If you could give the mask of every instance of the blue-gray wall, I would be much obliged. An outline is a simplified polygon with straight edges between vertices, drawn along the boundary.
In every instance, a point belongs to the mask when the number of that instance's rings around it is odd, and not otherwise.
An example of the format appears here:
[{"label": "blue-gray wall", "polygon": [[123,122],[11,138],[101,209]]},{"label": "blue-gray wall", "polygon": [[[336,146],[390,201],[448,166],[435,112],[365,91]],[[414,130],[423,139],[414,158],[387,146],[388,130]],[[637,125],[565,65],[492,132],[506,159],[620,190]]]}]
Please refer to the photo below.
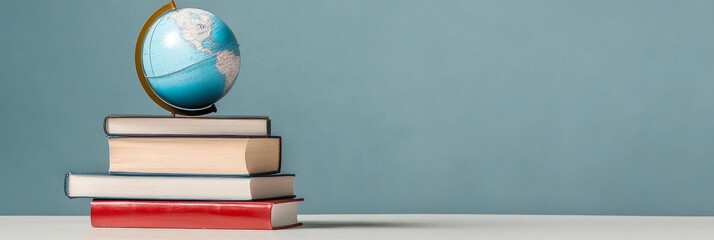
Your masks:
[{"label": "blue-gray wall", "polygon": [[[177,0],[178,7],[198,7],[214,13],[230,25],[241,44],[242,66],[236,87],[218,105],[220,114],[268,115],[273,119],[274,133],[284,137],[284,171],[297,174],[296,192],[305,199],[301,213],[470,213],[714,215],[714,57],[714,1],[502,1],[326,0],[292,1]],[[133,64],[133,45],[139,28],[147,16],[166,1],[158,0],[75,0],[71,1],[19,0],[0,3],[0,214],[88,214],[88,200],[67,200],[62,191],[65,171],[98,172],[107,171],[107,145],[102,130],[102,118],[109,114],[168,114],[149,100],[136,79]]]}]

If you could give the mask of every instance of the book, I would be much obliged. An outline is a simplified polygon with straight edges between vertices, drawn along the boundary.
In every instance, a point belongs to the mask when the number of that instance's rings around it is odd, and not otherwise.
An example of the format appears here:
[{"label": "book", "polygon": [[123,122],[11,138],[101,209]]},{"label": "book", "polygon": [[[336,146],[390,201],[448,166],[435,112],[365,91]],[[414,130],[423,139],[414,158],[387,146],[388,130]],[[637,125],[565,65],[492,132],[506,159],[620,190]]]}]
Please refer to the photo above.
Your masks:
[{"label": "book", "polygon": [[277,136],[253,137],[229,136],[214,136],[171,137],[144,136],[140,137],[109,137],[109,173],[181,174],[212,174],[235,175],[256,175],[278,173],[280,169],[281,153],[281,138]]},{"label": "book", "polygon": [[190,228],[213,229],[260,229],[264,230],[288,228],[303,225],[297,221],[297,213],[298,203],[304,199],[284,199],[280,200],[254,201],[250,202],[220,201],[165,201],[143,200],[92,200],[90,210],[91,223],[92,227],[129,228]]},{"label": "book", "polygon": [[270,118],[262,116],[234,116],[190,117],[152,116],[129,115],[111,115],[105,118],[104,125],[106,135],[136,136],[151,135],[234,135],[257,136],[265,136],[270,135]]},{"label": "book", "polygon": [[135,175],[82,174],[76,174],[68,172],[65,178],[65,193],[68,198],[123,199],[145,199],[168,200],[229,200],[242,201],[267,199],[290,198],[294,197],[293,188],[293,174],[280,174],[255,177],[237,176],[167,176],[153,175],[149,176]]}]

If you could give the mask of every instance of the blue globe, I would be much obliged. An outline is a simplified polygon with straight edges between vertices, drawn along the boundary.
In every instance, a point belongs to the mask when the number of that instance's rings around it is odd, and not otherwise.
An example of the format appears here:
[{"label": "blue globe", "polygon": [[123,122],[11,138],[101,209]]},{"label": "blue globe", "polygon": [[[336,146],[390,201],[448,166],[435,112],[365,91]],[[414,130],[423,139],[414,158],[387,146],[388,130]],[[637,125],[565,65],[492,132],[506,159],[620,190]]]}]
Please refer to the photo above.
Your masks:
[{"label": "blue globe", "polygon": [[203,109],[212,105],[228,93],[234,83],[239,71],[240,61],[239,45],[233,33],[228,26],[214,15],[201,9],[187,8],[169,12],[157,19],[150,27],[143,42],[142,53],[142,63],[143,71],[154,93],[165,102],[175,107],[183,109]]}]

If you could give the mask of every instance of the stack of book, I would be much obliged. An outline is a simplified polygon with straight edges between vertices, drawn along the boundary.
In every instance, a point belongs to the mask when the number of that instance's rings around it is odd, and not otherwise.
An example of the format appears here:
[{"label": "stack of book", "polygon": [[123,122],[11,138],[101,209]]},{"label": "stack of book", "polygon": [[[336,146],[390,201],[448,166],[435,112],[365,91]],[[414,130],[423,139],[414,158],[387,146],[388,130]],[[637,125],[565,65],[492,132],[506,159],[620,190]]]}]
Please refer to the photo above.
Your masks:
[{"label": "stack of book", "polygon": [[65,194],[71,198],[93,198],[90,208],[91,224],[95,227],[180,228],[253,229],[277,229],[302,225],[297,220],[297,206],[303,199],[295,198],[293,190],[293,174],[279,174],[281,165],[281,137],[270,135],[270,119],[265,117],[184,117],[124,116],[110,116],[105,119],[104,128],[109,144],[109,174],[87,174],[67,173],[65,181]]}]

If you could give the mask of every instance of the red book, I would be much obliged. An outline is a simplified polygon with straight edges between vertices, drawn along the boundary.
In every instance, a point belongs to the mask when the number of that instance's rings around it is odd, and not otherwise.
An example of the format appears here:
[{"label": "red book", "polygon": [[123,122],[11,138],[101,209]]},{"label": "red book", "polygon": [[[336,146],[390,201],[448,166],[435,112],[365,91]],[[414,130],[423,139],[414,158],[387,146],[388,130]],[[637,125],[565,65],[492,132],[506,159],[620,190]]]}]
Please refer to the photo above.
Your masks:
[{"label": "red book", "polygon": [[130,228],[185,228],[218,229],[263,229],[267,230],[288,228],[303,225],[297,222],[297,205],[304,199],[283,199],[277,200],[252,201],[248,202],[226,201],[165,201],[143,200],[92,200],[90,209],[91,223],[93,227]]}]

